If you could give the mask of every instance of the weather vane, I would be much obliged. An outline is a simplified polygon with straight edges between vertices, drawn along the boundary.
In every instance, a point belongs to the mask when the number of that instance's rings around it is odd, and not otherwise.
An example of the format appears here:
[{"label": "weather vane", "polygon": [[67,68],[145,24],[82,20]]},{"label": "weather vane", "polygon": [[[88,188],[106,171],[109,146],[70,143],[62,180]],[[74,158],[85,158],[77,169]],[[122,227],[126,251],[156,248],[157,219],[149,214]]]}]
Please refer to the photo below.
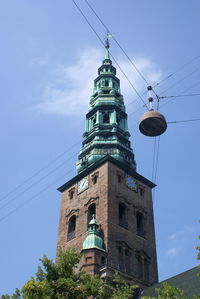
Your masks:
[{"label": "weather vane", "polygon": [[114,37],[113,36],[108,30],[106,36],[105,41],[105,48],[108,50],[110,46],[110,42],[109,39]]}]

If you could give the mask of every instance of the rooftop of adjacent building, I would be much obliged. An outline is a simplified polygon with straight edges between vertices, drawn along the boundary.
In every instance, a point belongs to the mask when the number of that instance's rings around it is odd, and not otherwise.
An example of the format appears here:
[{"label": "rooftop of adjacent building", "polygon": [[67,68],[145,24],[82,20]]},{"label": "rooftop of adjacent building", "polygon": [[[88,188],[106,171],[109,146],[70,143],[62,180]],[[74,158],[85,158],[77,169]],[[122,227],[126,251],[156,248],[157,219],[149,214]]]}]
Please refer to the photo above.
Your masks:
[{"label": "rooftop of adjacent building", "polygon": [[189,296],[187,297],[192,298],[195,296],[200,296],[200,276],[197,274],[200,274],[200,267],[195,267],[193,268],[188,270],[177,275],[167,279],[159,283],[145,289],[138,299],[144,296],[156,297],[157,299],[158,295],[155,289],[161,288],[163,283],[167,283],[180,289],[184,292],[184,296]]}]

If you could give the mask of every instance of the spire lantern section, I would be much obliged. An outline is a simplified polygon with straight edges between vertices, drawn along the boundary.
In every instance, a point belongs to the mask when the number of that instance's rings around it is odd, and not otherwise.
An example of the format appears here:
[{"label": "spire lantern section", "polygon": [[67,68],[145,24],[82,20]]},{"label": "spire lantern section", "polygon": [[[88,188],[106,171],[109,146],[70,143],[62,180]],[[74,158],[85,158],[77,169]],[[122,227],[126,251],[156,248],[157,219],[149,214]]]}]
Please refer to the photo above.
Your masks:
[{"label": "spire lantern section", "polygon": [[109,41],[106,39],[105,49],[106,47],[106,52],[104,60],[98,70],[98,76],[94,81],[94,89],[90,101],[88,111],[86,115],[86,129],[83,135],[84,140],[82,144],[82,148],[78,157],[78,160],[76,164],[77,172],[78,174],[93,164],[104,156],[109,155],[118,160],[126,164],[130,167],[136,170],[136,165],[132,148],[129,141],[130,133],[128,132],[127,119],[127,115],[125,109],[123,96],[120,91],[120,81],[116,76],[116,69],[112,64],[109,52]]}]

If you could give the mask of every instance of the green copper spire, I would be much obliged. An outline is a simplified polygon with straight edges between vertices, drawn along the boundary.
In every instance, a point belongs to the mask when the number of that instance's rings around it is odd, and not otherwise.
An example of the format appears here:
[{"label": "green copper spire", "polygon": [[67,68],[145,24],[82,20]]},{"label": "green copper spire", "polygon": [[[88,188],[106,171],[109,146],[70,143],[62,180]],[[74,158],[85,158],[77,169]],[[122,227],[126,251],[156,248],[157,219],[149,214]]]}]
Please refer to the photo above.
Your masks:
[{"label": "green copper spire", "polygon": [[92,219],[89,224],[89,229],[88,234],[83,243],[82,250],[90,249],[94,249],[95,248],[100,250],[105,251],[104,247],[103,240],[99,235],[99,229],[98,231],[99,226],[97,221],[96,220],[95,215],[93,215]]},{"label": "green copper spire", "polygon": [[104,60],[98,70],[98,76],[94,81],[94,89],[90,101],[88,111],[86,115],[86,129],[83,135],[84,141],[83,139],[82,148],[78,157],[78,160],[76,165],[78,174],[106,155],[110,155],[114,158],[135,170],[136,168],[133,151],[131,147],[129,139],[130,135],[128,131],[127,120],[127,115],[125,109],[123,97],[120,90],[120,81],[116,76],[116,69],[112,64],[109,53],[109,41],[107,37],[105,45],[106,51]]}]

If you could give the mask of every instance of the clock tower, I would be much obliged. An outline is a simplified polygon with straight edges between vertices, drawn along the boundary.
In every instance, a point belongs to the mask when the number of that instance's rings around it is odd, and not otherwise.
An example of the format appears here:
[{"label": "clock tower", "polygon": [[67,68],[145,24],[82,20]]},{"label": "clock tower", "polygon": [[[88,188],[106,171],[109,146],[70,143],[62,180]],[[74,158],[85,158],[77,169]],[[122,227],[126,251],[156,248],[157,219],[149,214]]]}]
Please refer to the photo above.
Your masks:
[{"label": "clock tower", "polygon": [[156,283],[158,279],[152,196],[152,189],[156,185],[136,172],[136,163],[129,139],[130,135],[128,130],[127,119],[123,97],[120,91],[120,81],[116,76],[116,72],[109,55],[109,44],[107,40],[106,45],[106,54],[102,64],[98,70],[98,76],[94,81],[94,89],[90,100],[88,112],[86,116],[86,129],[83,135],[83,142],[76,166],[77,175],[58,189],[62,194],[58,240],[58,248],[65,250],[73,248],[82,253],[80,268],[85,270],[92,274],[97,274],[105,278],[110,277],[114,271],[118,271],[125,281],[131,284],[135,284],[145,287]]}]

